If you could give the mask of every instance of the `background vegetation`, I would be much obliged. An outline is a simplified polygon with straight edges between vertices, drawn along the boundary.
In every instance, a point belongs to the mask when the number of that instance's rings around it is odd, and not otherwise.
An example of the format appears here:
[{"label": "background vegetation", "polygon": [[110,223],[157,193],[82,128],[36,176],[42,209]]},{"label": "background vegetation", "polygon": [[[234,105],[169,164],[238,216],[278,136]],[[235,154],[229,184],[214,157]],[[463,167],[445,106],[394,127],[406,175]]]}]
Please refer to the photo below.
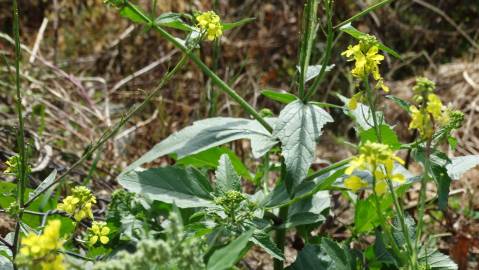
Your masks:
[{"label": "background vegetation", "polygon": [[[83,152],[132,105],[143,100],[181,53],[154,33],[131,23],[110,10],[99,0],[44,0],[20,1],[22,56],[21,72],[24,97],[26,136],[33,146],[31,155],[33,163],[31,179],[34,186],[39,184],[53,168],[62,172],[81,157]],[[373,34],[403,55],[401,61],[387,58],[382,67],[387,71],[384,76],[393,94],[408,99],[413,95],[410,90],[417,74],[426,74],[437,82],[440,97],[465,113],[467,121],[457,133],[460,143],[455,151],[449,150],[451,155],[479,154],[479,126],[476,122],[479,98],[479,5],[476,0],[397,0],[358,21],[355,26],[362,31]],[[294,0],[276,1],[159,1],[138,1],[150,14],[160,14],[167,11],[182,12],[214,10],[226,21],[234,21],[240,18],[255,17],[254,21],[230,32],[222,38],[220,50],[213,42],[202,47],[201,53],[205,62],[256,108],[271,107],[276,115],[282,107],[259,95],[262,89],[288,90],[295,71],[303,6]],[[169,134],[207,116],[243,116],[242,109],[215,88],[206,76],[192,64],[188,64],[183,73],[165,86],[160,96],[149,103],[144,111],[132,118],[124,129],[69,176],[72,183],[83,184],[90,182],[99,201],[95,214],[100,216],[105,210],[105,203],[111,201],[111,193],[117,186],[115,178],[122,169]],[[479,199],[474,194],[479,186],[478,170],[473,170],[453,185],[448,210],[444,213],[429,211],[426,220],[429,231],[439,235],[441,251],[450,254],[461,269],[479,269]],[[14,95],[14,82],[10,77],[14,56],[11,1],[0,0],[0,54],[8,61],[0,66],[0,157],[4,162],[16,149],[16,123]],[[353,127],[340,110],[330,109],[336,123],[328,126],[318,148],[314,167],[320,168],[349,156],[355,151],[343,142],[356,140]],[[327,74],[325,86],[316,93],[316,100],[339,104],[334,92],[352,96],[350,69],[337,49],[332,57],[335,69]],[[318,233],[328,232],[337,240],[348,238],[347,229],[354,216],[338,195],[333,197],[335,218],[324,223]],[[408,116],[392,103],[385,105],[387,119],[398,126],[396,130],[403,141],[411,141],[413,134],[407,130]],[[370,5],[371,1],[336,0],[334,21],[338,23]],[[245,262],[251,269],[270,269],[271,258],[259,250],[253,250]],[[249,143],[241,141],[233,143],[233,149],[248,165],[259,166],[245,154]],[[288,237],[287,261],[292,262],[301,246],[292,232]],[[0,212],[0,236],[12,230],[13,223]],[[411,204],[406,203],[406,209],[414,210],[417,193],[412,191],[408,193]],[[337,39],[337,47],[346,49],[351,39],[345,36]],[[172,163],[171,157],[155,161],[156,165]],[[315,48],[325,48],[324,39],[318,39]]]}]

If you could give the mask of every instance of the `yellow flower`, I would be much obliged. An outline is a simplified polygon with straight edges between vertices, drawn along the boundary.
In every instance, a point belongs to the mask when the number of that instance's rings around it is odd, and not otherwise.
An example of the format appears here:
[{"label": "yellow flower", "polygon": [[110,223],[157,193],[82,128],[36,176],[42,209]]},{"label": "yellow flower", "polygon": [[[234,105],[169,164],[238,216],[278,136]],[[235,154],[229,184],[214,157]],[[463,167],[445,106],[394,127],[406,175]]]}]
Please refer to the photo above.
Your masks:
[{"label": "yellow flower", "polygon": [[437,95],[433,94],[429,94],[428,97],[427,108],[427,112],[431,114],[434,118],[436,121],[440,121],[442,117],[442,111],[443,107],[442,103],[440,99]]},{"label": "yellow flower", "polygon": [[93,221],[92,226],[89,231],[90,231],[89,243],[92,247],[94,245],[98,242],[99,239],[102,244],[106,244],[110,241],[108,236],[110,232],[110,229],[105,222],[99,222]]},{"label": "yellow flower", "polygon": [[342,55],[346,56],[349,61],[355,61],[355,66],[351,72],[353,76],[362,79],[372,73],[374,80],[379,80],[381,77],[378,66],[383,59],[385,59],[383,55],[378,54],[379,50],[378,45],[371,45],[365,52],[362,48],[362,44],[361,43],[354,46],[349,46],[347,50],[342,53]]},{"label": "yellow flower", "polygon": [[358,103],[360,103],[362,101],[363,97],[363,92],[361,91],[352,96],[347,105],[349,110],[355,110],[357,107]]},{"label": "yellow flower", "polygon": [[19,254],[17,258],[17,263],[22,266],[25,266],[29,269],[54,270],[65,270],[64,258],[63,255],[57,252],[63,247],[63,241],[60,236],[61,222],[58,220],[51,220],[43,230],[43,234],[39,235],[32,233],[30,233],[22,239],[22,243]]},{"label": "yellow flower", "polygon": [[359,44],[353,45],[355,46],[349,45],[348,48],[341,55],[345,56],[349,61],[355,61],[355,65],[351,72],[352,76],[362,80],[371,75],[377,82],[376,88],[380,88],[387,92],[389,91],[389,87],[386,86],[382,77],[379,71],[379,67],[380,63],[384,60],[384,55],[379,54],[379,50],[378,43],[375,37],[369,35],[360,39]]},{"label": "yellow flower", "polygon": [[368,183],[360,178],[359,176],[353,175],[344,180],[344,185],[345,187],[355,192],[359,190],[368,186]]},{"label": "yellow flower", "polygon": [[91,208],[92,204],[96,203],[96,198],[92,195],[91,191],[87,188],[83,186],[77,186],[72,191],[72,195],[66,197],[62,202],[58,204],[57,209],[65,212],[72,216],[76,221],[80,221],[86,218],[93,219],[93,214]]},{"label": "yellow flower", "polygon": [[198,21],[197,25],[206,35],[207,39],[211,41],[220,37],[223,33],[223,27],[221,23],[220,18],[214,11],[208,11],[203,13],[202,13],[196,17],[197,23]]},{"label": "yellow flower", "polygon": [[[368,141],[359,148],[359,155],[355,156],[349,164],[349,166],[345,171],[346,174],[351,175],[356,170],[362,170],[369,171],[374,177],[376,181],[375,190],[378,194],[383,194],[387,189],[387,180],[389,180],[401,183],[405,182],[405,176],[401,174],[393,174],[394,165],[394,161],[404,165],[404,161],[395,155],[392,149],[387,145],[371,142]],[[352,176],[345,180],[345,186],[353,190],[362,188],[362,185],[366,183],[356,176]]]}]

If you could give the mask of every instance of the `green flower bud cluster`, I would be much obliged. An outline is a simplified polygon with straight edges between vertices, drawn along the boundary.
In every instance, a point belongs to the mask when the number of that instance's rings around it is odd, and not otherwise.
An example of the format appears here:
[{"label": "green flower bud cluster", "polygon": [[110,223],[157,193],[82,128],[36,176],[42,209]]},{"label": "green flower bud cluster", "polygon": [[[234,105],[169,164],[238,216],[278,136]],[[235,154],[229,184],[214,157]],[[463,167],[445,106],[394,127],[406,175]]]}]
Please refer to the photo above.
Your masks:
[{"label": "green flower bud cluster", "polygon": [[212,216],[218,224],[222,224],[234,231],[238,232],[241,231],[241,226],[247,222],[252,220],[257,206],[247,198],[247,196],[238,191],[230,190],[225,192],[223,196],[217,197],[215,199],[215,203],[222,208],[222,210],[226,216],[226,218],[220,217],[222,216],[215,213],[211,213]]}]

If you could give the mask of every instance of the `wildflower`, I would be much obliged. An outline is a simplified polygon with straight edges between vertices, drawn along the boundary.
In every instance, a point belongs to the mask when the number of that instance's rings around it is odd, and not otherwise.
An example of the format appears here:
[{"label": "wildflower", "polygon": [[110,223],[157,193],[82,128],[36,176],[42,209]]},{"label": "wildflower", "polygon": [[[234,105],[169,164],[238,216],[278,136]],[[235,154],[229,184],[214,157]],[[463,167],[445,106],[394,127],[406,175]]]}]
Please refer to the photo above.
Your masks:
[{"label": "wildflower", "polygon": [[360,178],[360,177],[355,175],[351,175],[351,176],[346,179],[345,178],[344,185],[345,187],[353,191],[353,192],[357,192],[359,190],[368,186],[368,183]]},{"label": "wildflower", "polygon": [[19,265],[25,266],[29,269],[37,270],[61,270],[65,269],[64,259],[63,255],[57,252],[63,247],[63,241],[60,237],[61,222],[58,220],[51,220],[44,229],[43,234],[39,235],[32,233],[30,233],[22,239],[22,243],[17,261]]},{"label": "wildflower", "polygon": [[80,221],[87,217],[93,219],[93,214],[91,208],[92,204],[96,203],[96,198],[92,195],[90,190],[83,186],[77,186],[72,191],[72,195],[68,196],[64,199],[62,203],[58,204],[57,209],[65,212],[73,216],[76,221]]},{"label": "wildflower", "polygon": [[352,96],[347,105],[349,110],[355,110],[357,107],[358,103],[362,101],[364,97],[363,96],[363,92],[361,91]]},{"label": "wildflower", "polygon": [[[404,183],[405,179],[404,175],[400,174],[393,174],[394,162],[402,164],[405,162],[395,155],[392,149],[387,145],[371,142],[368,141],[359,148],[359,155],[353,158],[345,172],[347,175],[351,175],[356,170],[365,170],[370,172],[374,177],[376,181],[375,190],[377,193],[382,194],[386,192],[387,182],[389,180],[400,183]],[[366,186],[366,182],[353,175],[346,179],[344,185],[351,190],[356,191]]]},{"label": "wildflower", "polygon": [[93,221],[92,226],[89,230],[90,232],[89,243],[91,246],[95,245],[98,241],[99,240],[102,244],[106,244],[110,241],[108,236],[110,233],[110,229],[105,222],[99,222]]},{"label": "wildflower", "polygon": [[209,11],[202,13],[195,17],[198,23],[197,26],[205,33],[208,40],[211,41],[220,37],[223,33],[223,27],[221,23],[220,18],[214,11]]},{"label": "wildflower", "polygon": [[362,38],[361,39],[358,44],[354,45],[355,46],[350,45],[346,51],[341,53],[348,58],[348,61],[355,61],[355,65],[351,72],[353,76],[361,80],[362,80],[371,75],[379,83],[375,86],[378,88],[382,88],[385,92],[389,92],[389,88],[384,84],[384,81],[379,71],[379,67],[380,63],[384,60],[384,55],[379,54],[379,50],[378,43],[375,37],[369,35]]}]

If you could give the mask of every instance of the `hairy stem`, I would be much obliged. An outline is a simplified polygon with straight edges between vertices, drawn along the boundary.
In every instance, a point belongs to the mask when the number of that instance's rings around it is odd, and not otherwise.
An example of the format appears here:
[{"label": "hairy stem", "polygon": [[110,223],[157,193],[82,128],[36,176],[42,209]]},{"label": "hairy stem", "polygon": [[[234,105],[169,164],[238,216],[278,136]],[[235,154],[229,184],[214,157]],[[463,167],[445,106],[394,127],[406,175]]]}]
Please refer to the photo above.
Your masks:
[{"label": "hairy stem", "polygon": [[[284,249],[286,237],[286,228],[280,228],[276,230],[275,235],[275,243],[278,248],[284,253]],[[287,221],[289,207],[288,206],[284,206],[280,208],[279,213],[279,219],[282,224],[283,224]],[[280,270],[284,269],[284,262],[281,260],[275,258],[274,261],[274,270]]]},{"label": "hairy stem", "polygon": [[23,215],[22,211],[24,207],[24,198],[27,175],[27,160],[25,142],[24,123],[22,109],[22,98],[20,86],[20,64],[21,56],[19,26],[19,12],[17,0],[13,0],[13,26],[15,42],[15,76],[16,98],[16,107],[19,125],[18,128],[17,141],[19,152],[19,163],[17,177],[17,203],[20,208],[20,212],[17,217],[13,245],[13,257],[15,260],[20,244],[20,225]]}]

